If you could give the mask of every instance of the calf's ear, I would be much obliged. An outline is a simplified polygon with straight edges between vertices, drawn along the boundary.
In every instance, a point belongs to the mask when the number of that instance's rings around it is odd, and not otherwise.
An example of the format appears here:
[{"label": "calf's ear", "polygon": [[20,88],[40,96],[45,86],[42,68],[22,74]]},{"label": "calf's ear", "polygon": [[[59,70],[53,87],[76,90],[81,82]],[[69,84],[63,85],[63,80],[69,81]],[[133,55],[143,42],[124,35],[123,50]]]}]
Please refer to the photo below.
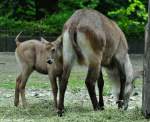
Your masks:
[{"label": "calf's ear", "polygon": [[63,42],[61,34],[56,40],[51,43],[57,47],[55,48],[62,48],[63,43],[62,40]]},{"label": "calf's ear", "polygon": [[62,35],[58,37],[56,41],[57,41],[57,46],[60,48],[62,48],[63,44],[63,40]]},{"label": "calf's ear", "polygon": [[49,43],[47,40],[42,37],[41,38],[41,42],[47,44]]}]

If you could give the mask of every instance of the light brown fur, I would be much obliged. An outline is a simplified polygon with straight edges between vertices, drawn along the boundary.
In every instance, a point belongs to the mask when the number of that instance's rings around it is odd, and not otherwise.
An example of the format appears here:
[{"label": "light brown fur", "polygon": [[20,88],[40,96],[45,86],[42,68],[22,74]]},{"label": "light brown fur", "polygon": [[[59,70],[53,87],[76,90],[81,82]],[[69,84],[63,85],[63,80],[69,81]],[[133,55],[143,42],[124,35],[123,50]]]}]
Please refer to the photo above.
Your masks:
[{"label": "light brown fur", "polygon": [[61,47],[58,47],[61,42],[60,37],[55,41],[51,43],[43,39],[44,38],[40,39],[43,41],[34,40],[30,40],[22,42],[19,42],[18,37],[20,36],[17,36],[16,39],[16,43],[17,47],[15,52],[16,54],[16,58],[20,66],[21,70],[21,72],[17,78],[16,81],[16,83],[15,98],[14,103],[16,107],[19,103],[19,93],[21,93],[22,102],[23,106],[26,106],[25,93],[25,89],[26,83],[29,77],[33,71],[36,71],[42,74],[48,74],[49,78],[51,82],[52,89],[54,98],[55,107],[57,107],[57,93],[58,89],[57,84],[57,78],[58,76],[59,80],[61,79],[62,69],[62,55],[56,55],[52,58],[58,59],[52,64],[48,64],[47,61],[48,59],[49,61],[49,55],[51,55],[51,51],[55,44],[55,48],[59,48],[59,51]]}]

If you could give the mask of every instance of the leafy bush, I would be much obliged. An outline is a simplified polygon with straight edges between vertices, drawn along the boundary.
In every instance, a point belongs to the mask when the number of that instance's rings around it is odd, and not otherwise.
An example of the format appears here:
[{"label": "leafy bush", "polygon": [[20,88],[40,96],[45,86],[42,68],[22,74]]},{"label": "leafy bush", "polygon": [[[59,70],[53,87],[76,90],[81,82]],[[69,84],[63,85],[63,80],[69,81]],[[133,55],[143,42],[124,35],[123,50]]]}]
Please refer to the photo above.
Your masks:
[{"label": "leafy bush", "polygon": [[64,0],[58,3],[60,4],[58,5],[60,9],[60,10],[64,11],[68,10],[66,11],[70,10],[68,11],[72,10],[71,11],[78,9],[85,8],[93,8],[93,9],[97,7],[99,5],[100,1],[98,0],[73,0],[67,1],[69,0]]},{"label": "leafy bush", "polygon": [[[75,10],[83,8],[92,8],[97,10],[103,13],[111,18],[116,21],[127,36],[128,37],[133,35],[138,37],[142,35],[143,37],[144,35],[144,27],[147,21],[147,13],[146,9],[147,5],[147,1],[139,0],[122,0],[124,1],[116,0],[68,0],[62,0],[57,2],[57,11],[56,11],[52,13],[48,11],[45,10],[47,9],[42,10],[47,12],[45,17],[39,20],[36,20],[35,16],[36,12],[35,5],[34,1],[28,0],[24,0],[23,3],[27,5],[25,6],[20,3],[22,5],[17,8],[17,15],[21,15],[19,16],[14,17],[11,15],[13,12],[13,7],[10,5],[15,4],[17,4],[12,1],[14,0],[10,0],[9,5],[8,3],[8,8],[4,8],[2,3],[0,1],[0,8],[4,11],[0,11],[0,23],[0,28],[3,29],[8,29],[14,31],[26,31],[26,33],[29,33],[33,35],[38,33],[42,33],[46,35],[51,35],[49,34],[57,35],[61,33],[63,25],[65,22],[72,14]],[[18,1],[20,0],[16,0],[14,1]]]},{"label": "leafy bush", "polygon": [[121,8],[114,11],[112,11],[108,12],[108,16],[110,16],[112,18],[116,20],[119,25],[128,36],[133,35],[131,34],[135,34],[137,35],[142,34],[143,36],[144,32],[144,27],[147,20],[148,15],[147,13],[144,5],[141,1],[137,0],[129,0],[129,6],[125,8],[126,7],[121,7]]},{"label": "leafy bush", "polygon": [[47,35],[51,34],[53,35],[57,35],[61,33],[63,25],[69,16],[71,16],[72,12],[62,12],[64,13],[59,12],[61,13],[50,15],[52,16],[48,16],[40,20],[36,21],[19,20],[16,21],[15,19],[10,19],[7,17],[0,17],[0,28],[2,29],[6,29],[10,31],[17,31],[18,34],[18,31],[24,31],[26,34],[35,35],[38,33],[41,33]]}]

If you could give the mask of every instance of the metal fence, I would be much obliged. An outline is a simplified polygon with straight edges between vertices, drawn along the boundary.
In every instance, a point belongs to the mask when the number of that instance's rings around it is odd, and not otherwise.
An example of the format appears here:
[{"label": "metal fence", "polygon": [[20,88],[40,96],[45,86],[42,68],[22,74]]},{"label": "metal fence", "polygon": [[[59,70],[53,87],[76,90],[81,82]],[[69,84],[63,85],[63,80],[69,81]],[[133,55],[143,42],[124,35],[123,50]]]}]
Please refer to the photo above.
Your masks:
[{"label": "metal fence", "polygon": [[[15,42],[14,40],[16,36],[20,31],[18,30],[19,31],[15,31],[4,29],[0,29],[0,52],[14,52],[16,47]],[[128,37],[127,37],[129,48],[129,53],[142,54],[144,51],[144,35],[142,35],[138,37],[134,36],[136,35],[132,35]],[[57,36],[55,35],[49,34],[45,34],[41,32],[36,32],[38,33],[32,32],[32,33],[24,31],[23,30],[23,34],[20,36],[20,40],[23,41],[30,39],[40,39],[41,36],[45,38],[49,41],[51,41],[55,40]],[[35,31],[37,31],[36,29]]]},{"label": "metal fence", "polygon": [[[16,47],[15,41],[16,35],[21,31],[17,30],[19,31],[13,31],[5,29],[1,29],[0,32],[0,52],[14,52]],[[35,39],[40,40],[41,37],[43,37],[47,40],[49,41],[53,41],[55,40],[57,36],[55,35],[48,34],[44,35],[42,32],[34,33],[36,32],[30,33],[26,31],[22,31],[24,32],[20,35],[19,40],[22,41],[28,40],[31,39]]]}]

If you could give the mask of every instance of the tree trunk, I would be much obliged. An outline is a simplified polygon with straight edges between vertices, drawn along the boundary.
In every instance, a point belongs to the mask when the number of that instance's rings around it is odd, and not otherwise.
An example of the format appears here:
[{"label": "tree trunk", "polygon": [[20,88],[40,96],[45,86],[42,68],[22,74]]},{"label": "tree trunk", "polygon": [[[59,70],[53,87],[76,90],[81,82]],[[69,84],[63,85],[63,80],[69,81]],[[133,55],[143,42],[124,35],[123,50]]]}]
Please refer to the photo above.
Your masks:
[{"label": "tree trunk", "polygon": [[145,47],[144,62],[144,77],[143,88],[142,103],[142,109],[143,113],[146,118],[150,118],[150,0],[149,0],[148,13],[149,17],[148,18],[148,24],[146,25],[145,32]]}]

